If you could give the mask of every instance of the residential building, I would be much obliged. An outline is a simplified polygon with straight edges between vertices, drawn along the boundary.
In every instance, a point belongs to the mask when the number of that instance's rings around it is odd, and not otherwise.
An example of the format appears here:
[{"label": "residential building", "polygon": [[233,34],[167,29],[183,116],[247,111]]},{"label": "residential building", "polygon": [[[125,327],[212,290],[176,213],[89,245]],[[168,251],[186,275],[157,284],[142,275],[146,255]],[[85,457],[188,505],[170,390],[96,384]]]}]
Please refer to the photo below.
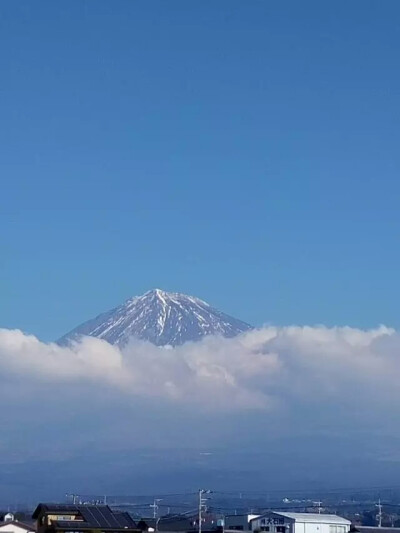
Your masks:
[{"label": "residential building", "polygon": [[117,533],[121,532],[126,533],[141,533],[135,522],[127,512],[123,512],[112,510],[108,505],[78,505],[58,504],[40,503],[36,509],[32,517],[37,522],[37,533]]}]

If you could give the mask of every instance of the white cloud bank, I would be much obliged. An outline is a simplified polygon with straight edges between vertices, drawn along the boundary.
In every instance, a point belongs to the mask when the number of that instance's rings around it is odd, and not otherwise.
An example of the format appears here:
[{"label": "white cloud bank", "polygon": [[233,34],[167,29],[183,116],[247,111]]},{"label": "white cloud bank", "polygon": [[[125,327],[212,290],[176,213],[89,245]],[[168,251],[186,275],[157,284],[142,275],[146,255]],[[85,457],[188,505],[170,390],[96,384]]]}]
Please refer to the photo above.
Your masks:
[{"label": "white cloud bank", "polygon": [[70,347],[61,347],[53,343],[47,344],[18,330],[0,329],[0,371],[3,376],[23,378],[31,383],[64,383],[79,382],[106,386],[118,394],[126,395],[127,401],[134,401],[135,396],[157,397],[176,404],[194,403],[210,410],[281,409],[291,405],[332,403],[339,402],[345,405],[358,400],[400,404],[400,388],[397,383],[400,369],[400,336],[393,330],[383,326],[372,330],[361,330],[352,328],[302,327],[265,327],[231,339],[208,337],[201,341],[174,348],[160,348],[145,342],[133,341],[122,351],[102,340],[87,337]]}]

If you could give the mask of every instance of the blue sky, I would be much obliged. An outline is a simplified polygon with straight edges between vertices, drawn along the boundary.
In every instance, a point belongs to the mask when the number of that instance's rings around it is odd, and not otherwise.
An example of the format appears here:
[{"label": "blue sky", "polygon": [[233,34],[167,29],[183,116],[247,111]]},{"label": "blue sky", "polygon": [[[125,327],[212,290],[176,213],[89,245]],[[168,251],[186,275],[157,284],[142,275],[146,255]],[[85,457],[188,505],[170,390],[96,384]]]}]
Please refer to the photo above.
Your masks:
[{"label": "blue sky", "polygon": [[184,1],[43,1],[39,3],[7,0],[0,3],[1,113],[0,146],[1,203],[0,326],[32,332],[45,340],[53,340],[84,320],[123,301],[127,297],[155,287],[192,293],[251,323],[344,324],[367,327],[382,323],[398,327],[400,250],[399,179],[400,5],[397,1],[279,2],[222,0]]}]

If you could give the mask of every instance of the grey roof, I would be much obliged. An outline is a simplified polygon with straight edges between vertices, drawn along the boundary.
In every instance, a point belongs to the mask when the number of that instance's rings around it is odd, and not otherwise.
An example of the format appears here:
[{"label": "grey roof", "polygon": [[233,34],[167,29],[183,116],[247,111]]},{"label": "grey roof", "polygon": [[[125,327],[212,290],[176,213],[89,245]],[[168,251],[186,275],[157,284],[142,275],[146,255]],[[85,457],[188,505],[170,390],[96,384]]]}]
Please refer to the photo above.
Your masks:
[{"label": "grey roof", "polygon": [[94,528],[118,530],[119,529],[136,529],[136,524],[128,512],[114,511],[106,505],[72,505],[50,504],[39,504],[32,517],[37,519],[41,512],[67,515],[72,514],[80,517],[80,520],[66,521],[60,520],[55,522],[55,525],[61,528],[77,530],[78,525],[80,529]]},{"label": "grey roof", "polygon": [[[351,521],[336,515],[320,513],[297,513],[274,511],[273,514],[279,515],[287,518],[295,520],[297,522],[306,522],[323,523],[334,524],[351,525]],[[262,515],[254,520],[262,518],[271,514],[271,512]]]},{"label": "grey roof", "polygon": [[253,515],[258,517],[261,516],[260,514],[248,512],[249,513],[243,513],[229,514],[225,514],[225,518],[230,517],[246,517],[251,516]]},{"label": "grey roof", "polygon": [[78,506],[73,504],[69,504],[47,503],[40,503],[35,510],[32,516],[33,520],[34,519],[38,518],[39,514],[44,511],[44,512],[48,512],[63,513],[68,514],[72,513],[74,514],[79,512]]},{"label": "grey roof", "polygon": [[158,522],[158,531],[171,532],[178,532],[187,531],[191,529],[191,522],[189,518],[184,516],[178,515],[167,515],[158,519],[150,518],[143,518],[138,522],[137,526],[139,527],[140,523],[145,523],[149,527],[155,528]]},{"label": "grey roof", "polygon": [[79,510],[85,521],[98,527],[103,528],[135,528],[136,524],[127,512],[114,512],[107,506],[104,505],[100,506],[85,505],[79,506]]}]

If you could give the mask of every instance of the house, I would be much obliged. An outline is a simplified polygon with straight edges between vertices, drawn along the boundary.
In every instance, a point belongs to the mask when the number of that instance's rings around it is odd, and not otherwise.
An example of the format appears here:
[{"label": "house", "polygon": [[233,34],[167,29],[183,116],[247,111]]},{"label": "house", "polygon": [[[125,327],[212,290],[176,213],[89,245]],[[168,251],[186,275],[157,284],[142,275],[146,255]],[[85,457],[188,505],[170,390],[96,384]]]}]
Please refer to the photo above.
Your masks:
[{"label": "house", "polygon": [[13,513],[9,512],[5,513],[0,516],[0,520],[4,522],[14,521],[15,519],[15,517]]},{"label": "house", "polygon": [[351,524],[349,520],[343,518],[336,515],[307,513],[273,512],[268,512],[250,521],[250,529],[255,532],[266,531],[272,533],[349,533]]},{"label": "house", "polygon": [[141,533],[135,522],[127,512],[123,512],[112,510],[108,505],[82,505],[62,504],[40,503],[32,515],[37,525],[37,533],[116,533],[120,532],[129,533]]}]

